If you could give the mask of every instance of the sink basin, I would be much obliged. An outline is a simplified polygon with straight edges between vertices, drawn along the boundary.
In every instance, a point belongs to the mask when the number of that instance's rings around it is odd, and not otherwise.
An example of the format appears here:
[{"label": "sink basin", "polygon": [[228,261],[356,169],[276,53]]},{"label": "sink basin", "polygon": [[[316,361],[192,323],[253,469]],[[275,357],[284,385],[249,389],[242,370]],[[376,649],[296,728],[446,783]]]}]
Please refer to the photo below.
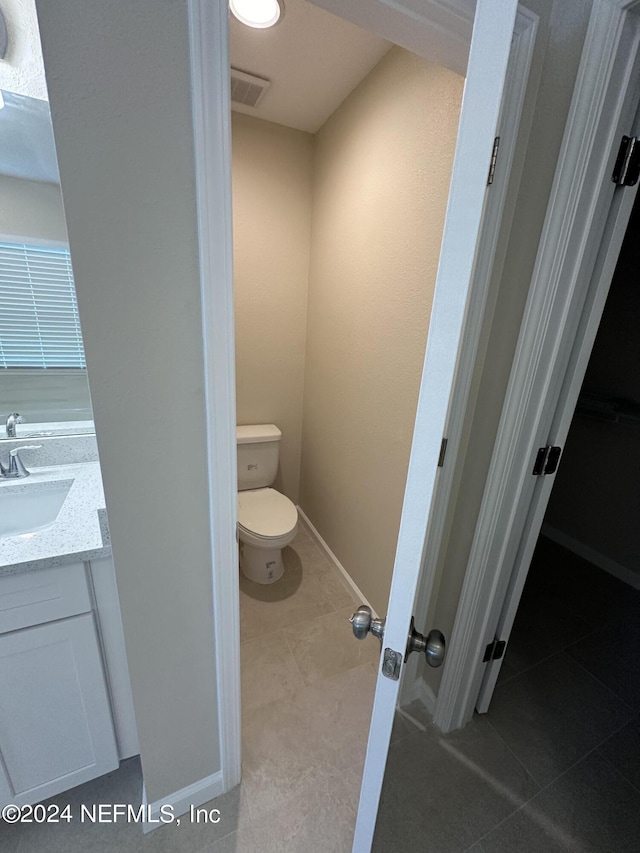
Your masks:
[{"label": "sink basin", "polygon": [[73,479],[40,483],[21,483],[0,486],[0,538],[15,536],[41,531],[51,526],[56,520],[72,485]]}]

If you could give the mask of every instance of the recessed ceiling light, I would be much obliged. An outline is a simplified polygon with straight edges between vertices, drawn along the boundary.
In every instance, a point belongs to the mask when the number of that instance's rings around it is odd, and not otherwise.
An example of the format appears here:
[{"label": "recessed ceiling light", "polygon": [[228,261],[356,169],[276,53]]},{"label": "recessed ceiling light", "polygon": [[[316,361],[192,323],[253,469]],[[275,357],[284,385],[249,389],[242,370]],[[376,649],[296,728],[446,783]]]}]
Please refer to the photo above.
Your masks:
[{"label": "recessed ceiling light", "polygon": [[281,18],[283,11],[281,0],[247,0],[230,0],[230,10],[237,19],[246,25],[255,28],[267,28],[275,25]]}]

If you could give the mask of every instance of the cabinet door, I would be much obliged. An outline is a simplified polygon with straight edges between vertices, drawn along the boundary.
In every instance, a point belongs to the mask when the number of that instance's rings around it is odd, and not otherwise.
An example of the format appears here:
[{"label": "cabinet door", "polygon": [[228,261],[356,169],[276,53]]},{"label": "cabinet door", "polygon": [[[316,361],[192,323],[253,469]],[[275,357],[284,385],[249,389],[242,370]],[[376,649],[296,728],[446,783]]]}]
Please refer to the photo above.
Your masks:
[{"label": "cabinet door", "polygon": [[3,804],[10,802],[18,804],[34,803],[115,769],[119,763],[107,691],[93,618],[90,613],[0,636],[0,778],[0,798]]}]

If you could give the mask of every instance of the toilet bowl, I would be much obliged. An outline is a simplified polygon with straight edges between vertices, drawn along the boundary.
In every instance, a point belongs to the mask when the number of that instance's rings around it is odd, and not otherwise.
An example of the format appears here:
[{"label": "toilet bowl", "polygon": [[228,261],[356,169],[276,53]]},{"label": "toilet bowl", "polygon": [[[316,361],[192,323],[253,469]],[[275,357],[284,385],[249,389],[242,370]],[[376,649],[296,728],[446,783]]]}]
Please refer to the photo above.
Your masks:
[{"label": "toilet bowl", "polygon": [[255,582],[262,584],[274,583],[281,577],[284,569],[281,550],[294,540],[297,530],[298,514],[295,506],[288,498],[272,488],[261,488],[238,492],[238,529],[240,544],[240,567],[245,576]]}]

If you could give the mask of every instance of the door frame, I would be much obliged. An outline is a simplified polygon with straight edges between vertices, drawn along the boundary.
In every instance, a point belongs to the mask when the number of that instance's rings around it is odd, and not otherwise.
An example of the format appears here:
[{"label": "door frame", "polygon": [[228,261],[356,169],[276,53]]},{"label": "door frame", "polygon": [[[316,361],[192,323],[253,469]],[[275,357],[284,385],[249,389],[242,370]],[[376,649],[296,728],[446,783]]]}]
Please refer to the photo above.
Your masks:
[{"label": "door frame", "polygon": [[[520,179],[520,172],[511,174],[519,136],[528,137],[532,115],[526,128],[520,125],[539,20],[538,16],[519,5],[514,28],[514,34],[497,133],[500,138],[499,157],[491,193],[487,194],[483,214],[477,255],[474,266],[451,397],[444,430],[447,464],[441,467],[435,482],[432,510],[429,520],[423,566],[414,607],[417,628],[422,631],[428,631],[427,616],[438,573],[439,560],[445,536],[449,505],[455,482],[456,464],[462,445],[466,412],[472,401],[475,364],[484,358],[481,335],[485,319],[495,306],[491,301],[491,280],[498,280],[505,260],[504,252],[498,257],[499,235],[510,228],[515,210],[505,211],[508,190]],[[432,713],[435,709],[437,698],[419,673],[422,661],[419,655],[411,655],[404,667],[400,692],[400,704],[405,705],[419,698]]]},{"label": "door frame", "polygon": [[[208,445],[207,469],[210,487],[210,527],[214,559],[212,575],[222,787],[225,793],[240,782],[241,766],[240,697],[240,648],[236,496],[235,375],[231,169],[231,122],[228,39],[228,17],[226,0],[188,0],[189,17],[197,207]],[[472,288],[473,311],[468,310],[462,349],[458,361],[449,419],[462,422],[469,395],[472,367],[476,356],[499,229],[502,225],[507,189],[538,20],[537,16],[520,7],[517,18],[514,61],[506,87],[509,95],[501,121],[507,130],[501,153],[502,164],[484,214],[482,252],[475,267]],[[355,22],[381,34],[391,35],[390,20],[412,36],[411,49],[416,53],[416,32],[429,32],[424,53],[436,35],[441,44],[445,31],[458,47],[451,65],[460,71],[460,47],[466,35],[468,52],[474,12],[456,2],[426,3],[422,15],[396,1],[392,7],[384,0],[355,0],[349,6],[351,21],[355,13],[361,17]],[[436,492],[436,514],[443,520],[451,489],[450,474]],[[453,433],[449,438],[447,467],[452,473],[460,438]],[[426,568],[423,589],[432,590],[436,561]],[[432,548],[439,548],[445,524],[440,523],[439,534],[434,534]],[[332,0],[311,0],[328,9]],[[441,13],[446,7],[452,12],[444,20]]]},{"label": "door frame", "polygon": [[[616,189],[610,177],[622,134],[630,132],[637,104],[636,65],[640,0],[594,0],[580,65],[498,431],[441,684],[434,720],[446,732],[463,726],[473,715],[487,666],[492,667],[493,685],[500,666],[483,664],[481,651],[492,641],[508,598],[514,616],[552,487],[554,476],[532,477],[534,459],[539,446],[563,444],[595,333],[593,321],[604,303],[588,296]],[[630,214],[633,193],[627,193],[619,215]]]}]

